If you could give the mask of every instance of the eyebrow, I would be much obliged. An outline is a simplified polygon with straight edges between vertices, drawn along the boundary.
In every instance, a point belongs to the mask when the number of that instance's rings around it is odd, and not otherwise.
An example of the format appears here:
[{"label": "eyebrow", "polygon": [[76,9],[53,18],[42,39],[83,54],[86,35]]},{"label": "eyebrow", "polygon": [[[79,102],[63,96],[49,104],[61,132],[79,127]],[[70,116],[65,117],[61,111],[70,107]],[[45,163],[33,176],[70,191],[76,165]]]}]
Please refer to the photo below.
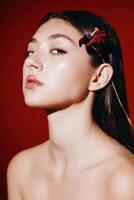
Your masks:
[{"label": "eyebrow", "polygon": [[[74,41],[69,37],[66,35],[58,33],[54,33],[56,34],[53,34],[49,36],[48,35],[48,39],[52,40],[51,39],[63,38],[67,40],[68,40],[75,45],[76,45]],[[38,42],[36,38],[31,38],[28,42],[28,44],[33,42],[37,43]]]},{"label": "eyebrow", "polygon": [[35,42],[36,43],[37,43],[37,39],[35,38],[31,38],[28,42],[28,44],[31,43]]},{"label": "eyebrow", "polygon": [[48,39],[54,39],[59,38],[63,38],[67,40],[68,40],[74,44],[76,43],[71,39],[71,38],[66,35],[58,33],[54,34],[53,34],[49,36],[48,35]]}]

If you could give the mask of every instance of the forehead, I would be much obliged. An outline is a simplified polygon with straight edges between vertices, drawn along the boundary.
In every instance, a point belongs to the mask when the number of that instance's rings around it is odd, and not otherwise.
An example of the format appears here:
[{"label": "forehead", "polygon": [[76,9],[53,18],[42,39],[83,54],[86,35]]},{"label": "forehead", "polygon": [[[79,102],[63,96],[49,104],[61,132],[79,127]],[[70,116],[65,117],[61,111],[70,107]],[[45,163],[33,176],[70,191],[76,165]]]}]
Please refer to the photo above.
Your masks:
[{"label": "forehead", "polygon": [[78,32],[80,31],[78,30],[72,25],[68,22],[61,19],[55,18],[53,19],[51,19],[39,27],[39,28],[35,33],[33,36],[34,38],[38,38],[39,37],[40,39],[44,39],[45,37],[47,38],[51,35],[58,33],[65,35],[71,38],[74,42],[78,43],[79,39],[82,37],[82,33]]}]

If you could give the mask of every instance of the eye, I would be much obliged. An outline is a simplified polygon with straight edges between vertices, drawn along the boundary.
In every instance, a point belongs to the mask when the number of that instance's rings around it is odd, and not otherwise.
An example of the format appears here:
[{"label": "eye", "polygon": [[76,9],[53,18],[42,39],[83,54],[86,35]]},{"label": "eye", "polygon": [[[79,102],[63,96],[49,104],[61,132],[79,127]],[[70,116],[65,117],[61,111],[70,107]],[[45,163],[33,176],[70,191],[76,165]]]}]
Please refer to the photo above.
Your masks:
[{"label": "eye", "polygon": [[52,49],[51,52],[53,52],[54,55],[62,55],[68,53],[66,52],[65,51],[61,49],[55,48],[56,49]]},{"label": "eye", "polygon": [[24,53],[25,57],[27,57],[31,56],[34,51],[25,51]]}]

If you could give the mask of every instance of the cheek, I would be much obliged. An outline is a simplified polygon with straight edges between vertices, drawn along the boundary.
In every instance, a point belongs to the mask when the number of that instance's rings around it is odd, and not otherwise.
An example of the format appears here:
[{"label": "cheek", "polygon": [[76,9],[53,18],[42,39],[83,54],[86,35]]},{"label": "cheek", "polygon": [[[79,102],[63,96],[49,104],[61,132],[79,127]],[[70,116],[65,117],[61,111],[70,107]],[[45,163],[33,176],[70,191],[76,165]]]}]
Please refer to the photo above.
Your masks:
[{"label": "cheek", "polygon": [[86,92],[87,94],[88,88],[88,84],[90,76],[90,68],[89,64],[85,63],[80,60],[79,62],[74,59],[67,59],[67,61],[61,62],[63,63],[59,65],[52,69],[48,71],[46,82],[46,89],[48,89],[48,91],[51,91],[51,94],[55,94],[56,98],[63,99],[63,98],[73,100],[81,99]]}]

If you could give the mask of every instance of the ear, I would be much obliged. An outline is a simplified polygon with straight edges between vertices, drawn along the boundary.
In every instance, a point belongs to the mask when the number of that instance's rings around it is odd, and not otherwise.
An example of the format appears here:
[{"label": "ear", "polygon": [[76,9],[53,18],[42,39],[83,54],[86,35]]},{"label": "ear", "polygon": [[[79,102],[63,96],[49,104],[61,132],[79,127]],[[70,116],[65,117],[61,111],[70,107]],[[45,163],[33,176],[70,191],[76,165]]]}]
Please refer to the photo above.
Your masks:
[{"label": "ear", "polygon": [[94,72],[90,78],[90,80],[88,88],[91,91],[95,91],[105,87],[111,79],[113,74],[113,70],[112,66],[108,63],[103,63],[105,64],[101,64]]}]

